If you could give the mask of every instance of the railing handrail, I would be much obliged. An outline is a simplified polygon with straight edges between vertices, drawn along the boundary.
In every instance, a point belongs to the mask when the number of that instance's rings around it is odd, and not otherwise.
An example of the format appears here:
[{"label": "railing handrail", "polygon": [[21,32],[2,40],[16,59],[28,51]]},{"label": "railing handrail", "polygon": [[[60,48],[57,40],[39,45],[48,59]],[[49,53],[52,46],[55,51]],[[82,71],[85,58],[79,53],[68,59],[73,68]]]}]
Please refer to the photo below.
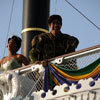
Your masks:
[{"label": "railing handrail", "polygon": [[[96,52],[100,50],[100,44],[98,45],[87,48],[77,51],[70,53],[66,54],[56,57],[49,59],[45,60],[49,62],[59,58],[63,57],[67,59],[75,57],[79,57],[80,56],[85,55]],[[33,68],[30,66],[34,66],[38,64],[33,63],[35,64],[30,64],[26,66],[24,66],[20,68],[19,68],[12,70],[18,73],[22,70],[25,70],[23,71],[27,70],[31,70]],[[42,60],[40,64],[42,64],[43,61]]]}]

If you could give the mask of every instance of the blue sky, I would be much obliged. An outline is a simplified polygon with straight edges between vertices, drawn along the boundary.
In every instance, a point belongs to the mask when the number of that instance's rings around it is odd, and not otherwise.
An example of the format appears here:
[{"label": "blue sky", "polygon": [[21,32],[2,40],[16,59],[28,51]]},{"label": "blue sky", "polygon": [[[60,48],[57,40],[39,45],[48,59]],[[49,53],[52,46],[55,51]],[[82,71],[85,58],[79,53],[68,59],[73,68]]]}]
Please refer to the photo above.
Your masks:
[{"label": "blue sky", "polygon": [[[80,42],[78,48],[75,50],[80,50],[86,48],[100,44],[100,30],[95,27],[86,19],[81,15],[74,9],[64,0],[50,0],[50,15],[54,14],[58,14],[62,16],[63,22],[62,29],[60,30],[64,33],[66,33],[74,36],[78,38]],[[8,54],[7,49],[7,48],[5,49],[7,40],[8,37],[14,34],[20,36],[21,38],[22,22],[22,6],[23,0],[15,0],[14,4],[14,8],[13,10],[11,22],[10,26],[9,31],[8,30],[10,17],[12,5],[13,0],[0,0],[0,59]],[[67,0],[72,4],[79,10],[94,23],[100,28],[100,0]],[[19,53],[21,53],[21,50],[19,50]],[[5,54],[4,52],[4,48],[5,50]],[[7,35],[8,32],[8,36]]]}]

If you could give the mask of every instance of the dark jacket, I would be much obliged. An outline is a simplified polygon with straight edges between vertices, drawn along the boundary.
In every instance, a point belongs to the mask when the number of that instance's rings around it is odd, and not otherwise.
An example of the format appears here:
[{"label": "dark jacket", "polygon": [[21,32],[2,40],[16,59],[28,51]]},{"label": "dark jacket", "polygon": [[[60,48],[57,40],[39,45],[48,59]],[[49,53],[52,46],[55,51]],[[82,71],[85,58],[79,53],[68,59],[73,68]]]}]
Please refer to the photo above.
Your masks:
[{"label": "dark jacket", "polygon": [[51,58],[62,55],[68,53],[73,52],[75,51],[75,47],[76,49],[79,42],[78,39],[74,37],[67,34],[60,33],[56,36],[54,36],[50,33],[43,33],[39,35],[34,37],[32,41],[32,48],[30,52],[29,57],[31,61],[31,63],[34,63],[36,61],[40,60],[40,61]]}]

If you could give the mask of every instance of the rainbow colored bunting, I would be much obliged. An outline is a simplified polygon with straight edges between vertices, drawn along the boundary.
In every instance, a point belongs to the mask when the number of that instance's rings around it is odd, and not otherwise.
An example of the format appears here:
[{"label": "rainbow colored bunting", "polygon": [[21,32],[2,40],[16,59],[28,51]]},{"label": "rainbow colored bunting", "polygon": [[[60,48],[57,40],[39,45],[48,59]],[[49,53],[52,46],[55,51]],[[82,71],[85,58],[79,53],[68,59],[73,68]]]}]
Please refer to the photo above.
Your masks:
[{"label": "rainbow colored bunting", "polygon": [[55,86],[56,85],[61,85],[65,83],[69,86],[73,85],[72,84],[72,83],[77,84],[79,80],[89,78],[91,77],[92,78],[95,80],[97,80],[100,76],[100,58],[98,59],[92,63],[85,67],[80,69],[74,70],[67,69],[60,66],[57,66],[53,64],[48,65],[45,69],[45,74],[44,87],[44,91],[46,92],[49,90],[47,89],[51,89],[52,90]]}]

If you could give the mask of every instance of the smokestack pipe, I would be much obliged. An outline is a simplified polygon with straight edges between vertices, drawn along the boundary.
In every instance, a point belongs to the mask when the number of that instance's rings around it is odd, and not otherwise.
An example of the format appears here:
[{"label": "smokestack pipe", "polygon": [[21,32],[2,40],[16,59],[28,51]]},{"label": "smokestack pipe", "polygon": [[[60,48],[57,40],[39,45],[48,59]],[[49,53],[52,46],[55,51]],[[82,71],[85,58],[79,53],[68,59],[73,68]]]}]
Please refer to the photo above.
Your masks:
[{"label": "smokestack pipe", "polygon": [[48,32],[48,20],[49,14],[50,4],[50,0],[23,0],[23,20],[22,24],[23,22],[22,29],[22,33],[21,31],[22,35],[22,54],[28,58],[29,56],[29,52],[31,48],[31,42],[34,36],[45,32]]}]

